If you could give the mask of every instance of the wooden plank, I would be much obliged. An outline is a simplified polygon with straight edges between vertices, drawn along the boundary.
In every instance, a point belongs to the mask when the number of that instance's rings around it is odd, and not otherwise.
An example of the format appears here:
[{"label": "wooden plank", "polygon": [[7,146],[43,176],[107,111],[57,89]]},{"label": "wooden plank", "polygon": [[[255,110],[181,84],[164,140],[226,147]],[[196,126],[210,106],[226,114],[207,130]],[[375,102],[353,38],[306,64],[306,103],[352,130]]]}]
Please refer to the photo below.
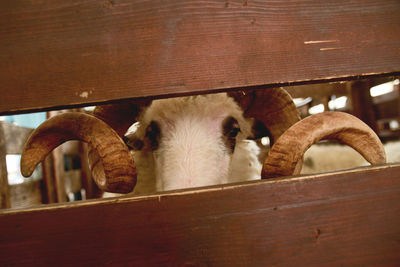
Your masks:
[{"label": "wooden plank", "polygon": [[327,174],[211,187],[202,189],[170,192],[157,195],[81,202],[77,204],[47,206],[40,209],[0,212],[0,241],[0,266],[26,264],[60,266],[82,265],[93,266],[105,265],[164,266],[294,266],[300,263],[304,266],[396,266],[400,261],[400,165],[388,165]]},{"label": "wooden plank", "polygon": [[6,141],[3,128],[3,124],[0,123],[0,209],[5,208],[9,208],[10,206],[10,191],[8,181],[8,175],[6,161]]},{"label": "wooden plank", "polygon": [[78,1],[36,1],[6,0],[0,2],[0,113],[12,113],[64,106],[81,105],[85,103],[97,103],[126,98],[202,93],[232,88],[267,85],[271,86],[328,80],[335,80],[377,74],[400,73],[400,2],[396,0],[382,0],[326,1],[322,0],[268,1],[177,1],[84,0]]}]

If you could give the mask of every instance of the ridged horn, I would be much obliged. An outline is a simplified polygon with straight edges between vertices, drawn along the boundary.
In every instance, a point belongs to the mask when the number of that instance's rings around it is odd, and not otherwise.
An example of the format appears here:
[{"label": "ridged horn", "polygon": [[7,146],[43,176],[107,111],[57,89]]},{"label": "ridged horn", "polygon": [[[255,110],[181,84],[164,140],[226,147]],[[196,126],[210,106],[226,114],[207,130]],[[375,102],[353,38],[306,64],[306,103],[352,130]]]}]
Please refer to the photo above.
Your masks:
[{"label": "ridged horn", "polygon": [[245,117],[251,117],[262,122],[267,128],[269,132],[272,144],[292,125],[300,120],[300,115],[290,95],[282,88],[270,88],[266,89],[260,89],[244,91],[237,91],[229,92],[228,95],[234,98],[238,104],[242,107]]},{"label": "ridged horn", "polygon": [[[124,102],[116,104],[109,104],[96,107],[93,112],[93,115],[103,121],[113,129],[122,138],[130,126],[137,121],[137,119],[142,109],[150,104],[151,100],[143,99],[145,100],[137,100]],[[95,180],[100,181],[106,181],[105,172],[101,170],[104,168],[100,159],[100,157],[96,150],[91,146],[89,146],[88,151],[89,166],[92,170],[93,175]]]},{"label": "ridged horn", "polygon": [[109,126],[101,120],[91,115],[77,112],[68,112],[53,117],[47,120],[38,127],[32,134],[25,145],[21,159],[21,172],[25,177],[30,176],[39,162],[43,161],[46,156],[55,148],[61,144],[69,140],[80,140],[88,143],[95,151],[99,156],[97,162],[91,162],[93,178],[101,189],[111,192],[123,193],[127,193],[132,191],[136,183],[136,169],[132,158],[126,146],[116,132]]},{"label": "ridged horn", "polygon": [[297,163],[301,160],[305,152],[313,144],[323,139],[335,139],[353,148],[361,154],[366,160],[372,164],[382,164],[386,162],[386,156],[383,146],[375,132],[359,119],[349,114],[341,112],[325,112],[310,116],[298,122],[289,128],[276,142],[271,149],[264,163],[262,173],[262,179],[294,175],[300,174],[301,166],[296,168]]}]

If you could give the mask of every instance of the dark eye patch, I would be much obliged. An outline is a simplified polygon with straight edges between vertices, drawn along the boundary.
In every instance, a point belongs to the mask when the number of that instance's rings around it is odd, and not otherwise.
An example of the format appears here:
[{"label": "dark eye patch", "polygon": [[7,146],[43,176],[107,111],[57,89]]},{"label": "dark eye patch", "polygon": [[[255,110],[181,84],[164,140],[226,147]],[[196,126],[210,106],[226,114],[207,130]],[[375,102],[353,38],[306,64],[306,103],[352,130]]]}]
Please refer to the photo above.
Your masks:
[{"label": "dark eye patch", "polygon": [[157,149],[159,145],[159,141],[161,136],[161,133],[159,125],[154,121],[152,121],[146,129],[146,133],[145,136],[148,141],[149,141],[151,149],[154,150],[156,150]]},{"label": "dark eye patch", "polygon": [[225,119],[222,123],[222,127],[223,135],[222,137],[225,144],[231,153],[233,153],[236,143],[236,137],[240,131],[240,129],[239,124],[237,120],[231,116]]}]

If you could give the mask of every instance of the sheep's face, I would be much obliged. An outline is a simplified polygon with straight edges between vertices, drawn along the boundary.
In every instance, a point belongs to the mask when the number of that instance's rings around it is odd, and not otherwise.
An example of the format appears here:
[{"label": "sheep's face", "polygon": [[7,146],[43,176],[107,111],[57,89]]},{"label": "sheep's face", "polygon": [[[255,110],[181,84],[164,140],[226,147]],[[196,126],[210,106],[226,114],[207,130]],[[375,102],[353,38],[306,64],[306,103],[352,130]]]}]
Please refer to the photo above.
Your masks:
[{"label": "sheep's face", "polygon": [[155,177],[156,190],[161,191],[226,183],[231,169],[231,162],[236,143],[241,141],[250,134],[251,122],[244,119],[241,110],[233,99],[224,94],[214,94],[214,95],[174,98],[154,101],[143,113],[139,121],[139,126],[134,134],[128,135],[127,143],[136,151],[134,155],[138,173],[138,187],[140,191],[140,183],[151,183],[151,177]]}]

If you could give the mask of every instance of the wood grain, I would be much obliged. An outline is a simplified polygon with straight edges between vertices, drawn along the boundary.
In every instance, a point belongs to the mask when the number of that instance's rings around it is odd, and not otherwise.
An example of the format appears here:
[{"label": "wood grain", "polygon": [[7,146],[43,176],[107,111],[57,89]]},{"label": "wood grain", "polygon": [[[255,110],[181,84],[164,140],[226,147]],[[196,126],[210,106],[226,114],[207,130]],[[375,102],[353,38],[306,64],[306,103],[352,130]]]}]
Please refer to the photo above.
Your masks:
[{"label": "wood grain", "polygon": [[0,113],[16,113],[42,109],[104,102],[126,98],[202,93],[253,86],[270,86],[350,78],[375,74],[400,73],[400,2],[396,0],[343,0],[327,2],[322,0],[268,1],[181,1],[177,0],[165,1],[92,0],[70,1],[36,1],[6,0],[0,2]]},{"label": "wood grain", "polygon": [[2,123],[0,123],[0,209],[5,208],[9,208],[10,206],[10,191],[8,181],[8,176],[6,160],[6,141],[4,132],[4,128]]},{"label": "wood grain", "polygon": [[217,186],[195,190],[177,191],[158,195],[82,202],[81,204],[55,205],[23,211],[0,212],[0,229],[6,229],[0,233],[0,266],[25,264],[61,266],[81,265],[92,266],[106,265],[125,266],[182,266],[187,263],[193,266],[294,266],[300,264],[304,266],[396,266],[400,261],[400,165],[388,165],[320,175],[314,175],[294,178],[251,182],[237,185]]}]

